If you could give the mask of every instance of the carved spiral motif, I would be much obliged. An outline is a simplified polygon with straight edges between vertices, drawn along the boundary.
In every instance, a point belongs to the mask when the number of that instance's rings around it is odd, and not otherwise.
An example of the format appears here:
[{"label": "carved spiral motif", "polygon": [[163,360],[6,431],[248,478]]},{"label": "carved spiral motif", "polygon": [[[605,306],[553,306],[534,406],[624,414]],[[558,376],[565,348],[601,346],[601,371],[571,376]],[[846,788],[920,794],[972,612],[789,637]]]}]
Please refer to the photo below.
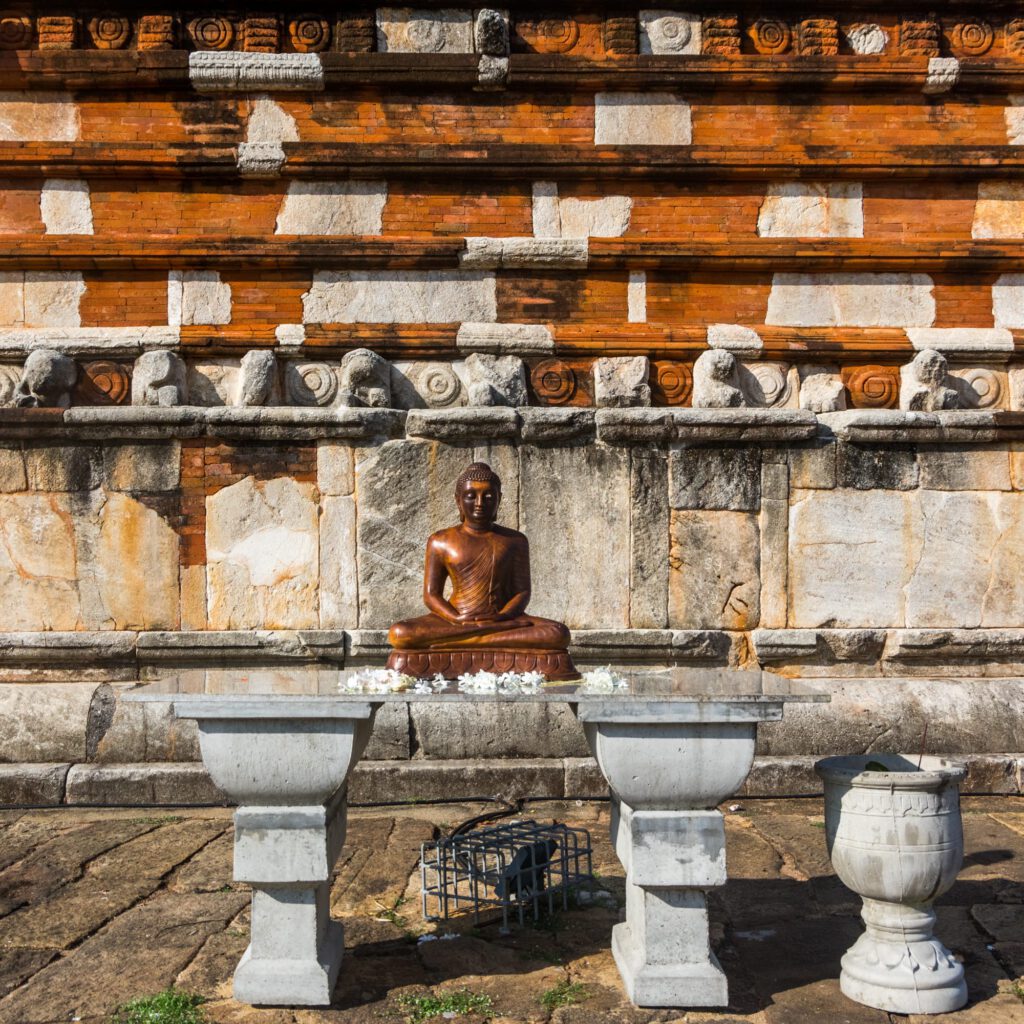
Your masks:
[{"label": "carved spiral motif", "polygon": [[21,376],[19,368],[8,366],[0,366],[0,407],[9,407],[14,405],[16,389]]},{"label": "carved spiral motif", "polygon": [[131,33],[131,22],[128,18],[109,13],[105,13],[91,18],[88,24],[88,31],[95,46],[100,49],[121,49],[128,43]]},{"label": "carved spiral motif", "polygon": [[535,394],[540,401],[549,405],[561,405],[569,403],[577,392],[577,379],[574,370],[557,359],[550,359],[540,363],[531,371],[531,381]]},{"label": "carved spiral motif", "polygon": [[785,366],[772,363],[755,363],[747,368],[756,382],[757,387],[760,391],[760,396],[755,393],[754,398],[761,398],[765,407],[774,407],[784,405],[791,393],[791,387]]},{"label": "carved spiral motif", "polygon": [[206,50],[227,50],[234,40],[234,26],[229,19],[222,17],[198,17],[191,20],[188,25],[188,32],[197,49]]},{"label": "carved spiral motif", "polygon": [[683,363],[672,361],[656,361],[653,365],[653,391],[657,404],[674,405],[687,405],[692,400],[693,376],[691,367]]},{"label": "carved spiral motif", "polygon": [[779,54],[784,52],[789,48],[791,41],[791,31],[789,25],[780,20],[771,18],[761,18],[754,23],[751,28],[751,37],[755,48],[759,53],[768,54]]},{"label": "carved spiral motif", "polygon": [[661,17],[647,29],[652,37],[652,43],[656,41],[660,50],[664,52],[682,52],[690,41],[692,36],[692,29],[690,23],[682,17]]},{"label": "carved spiral motif", "polygon": [[538,52],[555,53],[563,53],[572,49],[579,41],[579,26],[573,18],[550,18],[534,22],[524,22],[521,27],[533,38],[533,45]]},{"label": "carved spiral motif", "polygon": [[124,364],[108,361],[95,361],[84,365],[81,369],[76,387],[76,396],[86,403],[102,405],[113,404],[121,404],[127,400],[130,393],[131,383],[130,370]]},{"label": "carved spiral motif", "polygon": [[332,402],[338,392],[338,381],[334,371],[329,365],[323,363],[289,364],[287,375],[287,391],[289,399],[296,404],[306,406],[327,406]]},{"label": "carved spiral motif", "polygon": [[899,372],[895,367],[873,366],[864,366],[843,374],[844,380],[849,391],[854,406],[864,408],[896,408],[899,398]]},{"label": "carved spiral motif", "polygon": [[431,409],[450,406],[459,398],[462,388],[459,378],[448,363],[436,362],[423,365],[413,376],[413,384],[417,392]]},{"label": "carved spiral motif", "polygon": [[291,42],[295,50],[301,52],[317,52],[325,50],[330,43],[331,33],[330,22],[325,18],[314,15],[304,15],[289,20],[288,29]]},{"label": "carved spiral motif", "polygon": [[962,373],[962,378],[970,387],[974,394],[973,404],[979,408],[990,408],[998,405],[1002,397],[1003,386],[999,375],[991,370],[984,368],[975,368]]},{"label": "carved spiral motif", "polygon": [[954,28],[952,34],[952,42],[953,48],[966,55],[973,56],[980,56],[987,52],[993,44],[994,34],[991,25],[983,21],[973,21],[958,24]]},{"label": "carved spiral motif", "polygon": [[1024,53],[1024,19],[1012,19],[1007,23],[1005,31],[1005,47],[1008,54],[1019,57]]},{"label": "carved spiral motif", "polygon": [[33,30],[32,21],[28,16],[14,12],[5,12],[0,15],[0,49],[13,50],[30,48],[32,39]]},{"label": "carved spiral motif", "polygon": [[418,52],[440,52],[444,47],[446,35],[444,23],[431,18],[413,17],[407,22],[406,31],[408,41]]}]

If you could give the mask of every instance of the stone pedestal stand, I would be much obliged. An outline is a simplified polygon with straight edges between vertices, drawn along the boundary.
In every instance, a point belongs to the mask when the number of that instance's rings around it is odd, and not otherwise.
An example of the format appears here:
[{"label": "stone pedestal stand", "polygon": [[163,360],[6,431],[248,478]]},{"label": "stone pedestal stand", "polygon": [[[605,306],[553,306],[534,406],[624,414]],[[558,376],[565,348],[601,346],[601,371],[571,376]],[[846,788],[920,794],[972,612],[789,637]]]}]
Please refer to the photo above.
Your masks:
[{"label": "stone pedestal stand", "polygon": [[234,878],[253,886],[251,941],[234,974],[234,998],[249,1004],[328,1006],[343,955],[343,926],[329,917],[330,874],[344,842],[346,819],[345,781],[369,740],[377,702],[306,699],[292,704],[255,698],[244,700],[176,700],[175,711],[179,717],[197,719],[203,760],[215,782],[239,805],[235,815]]},{"label": "stone pedestal stand", "polygon": [[634,1004],[652,1007],[694,1007],[725,1006],[728,1002],[727,979],[710,948],[706,890],[726,882],[724,819],[714,807],[742,786],[753,762],[757,721],[782,718],[781,703],[638,703],[617,699],[578,705],[577,711],[595,758],[610,786],[613,801],[612,838],[627,875],[626,921],[613,929],[612,950],[627,992]]}]

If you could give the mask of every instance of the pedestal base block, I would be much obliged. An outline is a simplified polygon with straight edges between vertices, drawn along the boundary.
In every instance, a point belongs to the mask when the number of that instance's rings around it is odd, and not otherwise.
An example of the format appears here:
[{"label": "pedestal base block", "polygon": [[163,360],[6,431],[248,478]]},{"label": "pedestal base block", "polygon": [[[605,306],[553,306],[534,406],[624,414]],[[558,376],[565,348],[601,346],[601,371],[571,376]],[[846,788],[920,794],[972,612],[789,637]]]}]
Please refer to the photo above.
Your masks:
[{"label": "pedestal base block", "polygon": [[332,921],[328,925],[316,959],[299,959],[255,957],[251,945],[247,948],[236,969],[233,980],[233,995],[237,1001],[251,1005],[324,1007],[329,1005],[341,966],[344,949],[344,929],[341,923]]},{"label": "pedestal base block", "polygon": [[448,679],[456,679],[463,674],[484,671],[500,673],[507,672],[541,672],[548,680],[561,681],[575,680],[581,678],[567,651],[538,651],[477,647],[435,648],[428,650],[393,650],[387,661],[387,668],[419,678],[428,678],[438,674]]},{"label": "pedestal base block", "polygon": [[628,922],[614,926],[612,934],[612,952],[627,994],[633,1003],[642,1007],[725,1007],[728,1003],[728,985],[726,976],[713,953],[709,953],[707,962],[691,963],[651,964],[644,962],[644,954],[632,935]]}]

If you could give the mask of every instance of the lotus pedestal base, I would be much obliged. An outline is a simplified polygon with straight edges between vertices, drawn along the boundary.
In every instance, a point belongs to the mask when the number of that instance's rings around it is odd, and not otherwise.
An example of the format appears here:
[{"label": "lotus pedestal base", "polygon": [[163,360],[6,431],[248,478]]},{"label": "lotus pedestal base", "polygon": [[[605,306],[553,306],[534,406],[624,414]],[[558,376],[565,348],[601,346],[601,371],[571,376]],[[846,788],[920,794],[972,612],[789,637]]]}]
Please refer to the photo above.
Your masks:
[{"label": "lotus pedestal base", "polygon": [[932,933],[936,916],[932,910],[865,899],[862,914],[867,930],[843,957],[840,979],[841,991],[849,998],[868,1006],[899,1014],[929,1014],[955,1011],[966,1004],[968,996],[963,967]]},{"label": "lotus pedestal base", "polygon": [[463,674],[484,671],[499,673],[508,672],[525,673],[538,671],[551,681],[569,681],[581,678],[567,651],[539,651],[478,647],[454,647],[425,650],[395,650],[389,656],[386,667],[418,678],[429,678],[440,675],[448,679],[456,679]]}]

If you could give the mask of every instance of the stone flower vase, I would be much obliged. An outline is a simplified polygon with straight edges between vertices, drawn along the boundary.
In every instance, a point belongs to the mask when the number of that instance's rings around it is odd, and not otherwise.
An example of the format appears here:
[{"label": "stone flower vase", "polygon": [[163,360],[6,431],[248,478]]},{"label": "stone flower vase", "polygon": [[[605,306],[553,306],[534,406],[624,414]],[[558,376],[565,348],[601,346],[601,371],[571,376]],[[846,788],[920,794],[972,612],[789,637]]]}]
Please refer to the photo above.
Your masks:
[{"label": "stone flower vase", "polygon": [[[896,753],[833,757],[817,762],[814,769],[824,781],[826,838],[833,866],[843,883],[863,898],[864,933],[842,958],[841,989],[846,996],[865,1005],[895,1013],[941,1013],[959,1009],[968,1000],[963,968],[932,932],[936,916],[931,904],[954,883],[963,859],[963,840],[958,787],[967,770],[961,765],[938,757],[923,757],[921,764]],[[865,770],[869,761],[883,764],[888,771]]]}]

